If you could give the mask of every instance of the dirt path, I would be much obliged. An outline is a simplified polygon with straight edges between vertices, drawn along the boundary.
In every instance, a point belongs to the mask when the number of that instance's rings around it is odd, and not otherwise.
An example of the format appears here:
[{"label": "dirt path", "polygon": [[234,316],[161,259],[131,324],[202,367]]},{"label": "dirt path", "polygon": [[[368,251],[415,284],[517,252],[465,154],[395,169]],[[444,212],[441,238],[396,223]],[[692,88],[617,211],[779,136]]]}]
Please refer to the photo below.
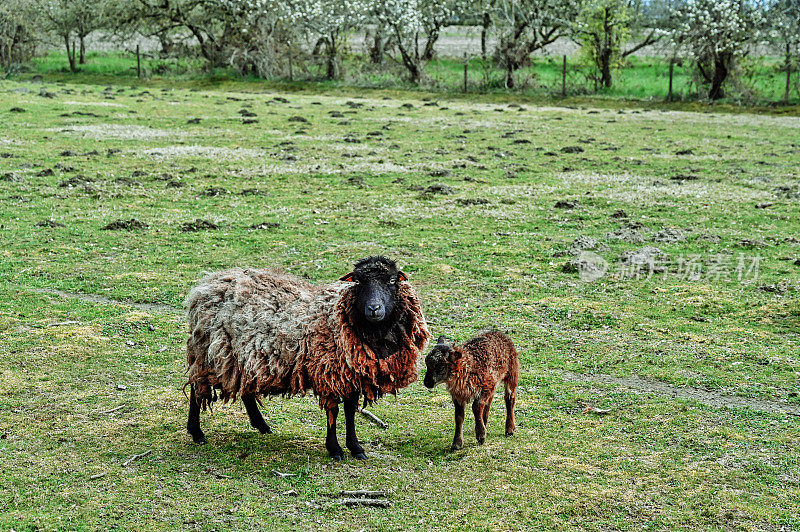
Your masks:
[{"label": "dirt path", "polygon": [[789,405],[781,401],[733,396],[692,387],[676,387],[660,381],[635,376],[619,377],[602,374],[581,374],[570,372],[563,372],[562,376],[566,381],[573,382],[599,383],[619,386],[639,392],[652,393],[678,399],[690,399],[717,408],[730,408],[749,409],[773,413],[784,413],[800,417],[800,407]]},{"label": "dirt path", "polygon": [[56,295],[66,298],[78,299],[89,302],[108,305],[125,306],[129,306],[150,312],[184,313],[182,309],[168,305],[159,303],[141,303],[126,301],[116,300],[93,294],[69,292],[53,289],[30,289],[33,293]]},{"label": "dirt path", "polygon": [[[678,387],[659,381],[635,376],[619,377],[602,374],[580,374],[572,372],[562,372],[562,377],[569,382],[601,383],[623,387],[637,392],[658,394],[676,399],[686,399],[696,401],[715,408],[728,408],[749,409],[773,413],[784,413],[800,417],[800,407],[789,405],[781,401],[733,396],[692,387]],[[69,292],[53,289],[29,289],[34,293],[55,295],[100,304],[133,307],[150,312],[184,313],[183,309],[160,303],[141,303],[117,300],[94,294]]]}]

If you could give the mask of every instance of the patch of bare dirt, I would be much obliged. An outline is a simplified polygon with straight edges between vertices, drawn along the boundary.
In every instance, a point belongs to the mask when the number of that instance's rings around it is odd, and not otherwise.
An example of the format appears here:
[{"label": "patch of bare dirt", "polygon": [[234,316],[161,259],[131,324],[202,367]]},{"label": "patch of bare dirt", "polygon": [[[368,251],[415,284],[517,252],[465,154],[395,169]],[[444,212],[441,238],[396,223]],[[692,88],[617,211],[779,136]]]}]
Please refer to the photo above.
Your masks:
[{"label": "patch of bare dirt", "polygon": [[140,230],[145,230],[150,227],[145,223],[140,221],[135,218],[132,218],[128,220],[123,220],[121,219],[113,221],[103,227],[103,230],[125,230],[129,231]]},{"label": "patch of bare dirt", "polygon": [[53,289],[31,289],[32,292],[42,294],[56,295],[65,298],[77,299],[93,303],[122,306],[129,306],[150,312],[158,312],[183,313],[182,309],[168,305],[159,303],[141,303],[122,300],[114,300],[100,295],[76,292],[69,292]]},{"label": "patch of bare dirt", "polygon": [[637,392],[650,393],[667,396],[676,399],[692,400],[716,408],[748,409],[772,413],[784,413],[800,417],[800,407],[789,405],[783,402],[775,400],[742,397],[727,395],[712,391],[693,387],[678,387],[653,379],[648,379],[634,375],[623,377],[619,377],[602,374],[581,374],[565,371],[562,375],[566,381],[575,382],[595,382],[623,387]]},{"label": "patch of bare dirt", "polygon": [[197,232],[203,230],[214,230],[219,229],[219,226],[216,224],[207,220],[197,219],[192,222],[187,222],[181,225],[180,231],[185,232]]}]

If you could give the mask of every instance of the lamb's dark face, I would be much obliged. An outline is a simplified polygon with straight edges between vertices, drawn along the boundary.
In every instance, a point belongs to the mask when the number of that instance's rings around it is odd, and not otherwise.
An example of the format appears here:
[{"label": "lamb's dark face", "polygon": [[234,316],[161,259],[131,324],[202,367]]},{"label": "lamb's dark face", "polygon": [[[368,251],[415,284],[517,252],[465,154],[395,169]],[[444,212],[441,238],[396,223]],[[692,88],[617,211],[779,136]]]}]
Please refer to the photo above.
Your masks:
[{"label": "lamb's dark face", "polygon": [[395,302],[398,291],[398,283],[407,279],[404,273],[398,270],[394,262],[384,257],[371,257],[357,262],[354,271],[342,278],[342,280],[355,282],[356,308],[360,316],[369,323],[378,324],[388,320],[392,315],[395,309]]},{"label": "lamb's dark face", "polygon": [[427,369],[423,385],[432,390],[436,384],[446,381],[450,378],[451,374],[452,363],[455,359],[456,355],[451,346],[445,343],[443,338],[440,338],[436,345],[426,357],[425,361]]}]

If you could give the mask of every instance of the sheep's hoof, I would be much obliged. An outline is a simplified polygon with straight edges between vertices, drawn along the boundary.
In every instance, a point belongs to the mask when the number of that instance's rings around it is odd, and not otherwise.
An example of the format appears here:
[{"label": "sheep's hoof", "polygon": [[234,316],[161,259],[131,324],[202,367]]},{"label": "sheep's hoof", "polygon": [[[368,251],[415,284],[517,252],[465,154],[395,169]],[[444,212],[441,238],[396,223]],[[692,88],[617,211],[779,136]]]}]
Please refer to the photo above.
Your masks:
[{"label": "sheep's hoof", "polygon": [[202,434],[196,435],[192,435],[192,436],[194,443],[199,444],[203,444],[207,443],[207,440],[204,434],[200,433]]},{"label": "sheep's hoof", "polygon": [[357,460],[366,460],[367,458],[367,454],[366,456],[365,452],[361,451],[362,452],[354,453],[352,454],[353,458]]},{"label": "sheep's hoof", "polygon": [[485,438],[478,438],[477,441],[479,445],[483,445],[485,441]]},{"label": "sheep's hoof", "polygon": [[339,462],[343,460],[344,460],[344,456],[343,452],[340,452],[336,454],[331,454],[331,457],[334,461]]},{"label": "sheep's hoof", "polygon": [[452,444],[450,448],[450,452],[454,452],[459,450],[463,447],[462,446],[461,444]]},{"label": "sheep's hoof", "polygon": [[273,430],[267,425],[266,424],[262,427],[259,427],[257,428],[261,434],[273,434]]},{"label": "sheep's hoof", "polygon": [[506,432],[505,435],[507,437],[513,436],[514,434],[514,432],[512,431],[508,431],[510,432]]}]

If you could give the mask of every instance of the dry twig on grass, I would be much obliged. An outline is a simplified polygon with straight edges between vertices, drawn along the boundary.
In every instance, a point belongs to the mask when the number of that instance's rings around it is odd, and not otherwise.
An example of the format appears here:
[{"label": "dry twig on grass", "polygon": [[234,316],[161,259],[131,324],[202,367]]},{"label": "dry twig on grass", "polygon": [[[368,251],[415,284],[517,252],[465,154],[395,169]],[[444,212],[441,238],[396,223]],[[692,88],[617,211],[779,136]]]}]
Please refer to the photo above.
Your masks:
[{"label": "dry twig on grass", "polygon": [[348,498],[349,499],[343,499],[342,502],[345,506],[369,506],[374,507],[387,508],[390,506],[390,502],[388,500],[382,499]]},{"label": "dry twig on grass", "polygon": [[359,407],[358,410],[362,415],[370,420],[377,425],[384,429],[387,429],[389,425],[388,424],[366,409]]},{"label": "dry twig on grass", "polygon": [[122,467],[124,467],[136,460],[144,457],[152,453],[151,449],[146,451],[140,454],[136,454],[132,455],[129,459],[122,463]]},{"label": "dry twig on grass", "polygon": [[340,496],[346,498],[373,498],[371,499],[387,497],[386,491],[382,490],[371,491],[367,490],[355,490],[353,491],[344,491],[340,492]]}]

